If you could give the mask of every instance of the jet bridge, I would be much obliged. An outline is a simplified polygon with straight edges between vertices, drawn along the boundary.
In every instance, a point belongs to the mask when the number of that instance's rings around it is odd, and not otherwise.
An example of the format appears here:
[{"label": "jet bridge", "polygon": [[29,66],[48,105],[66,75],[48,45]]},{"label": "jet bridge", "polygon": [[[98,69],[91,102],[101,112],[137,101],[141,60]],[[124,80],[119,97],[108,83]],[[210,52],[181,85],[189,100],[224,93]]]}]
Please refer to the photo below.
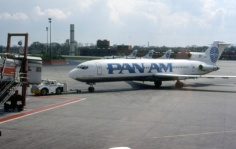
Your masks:
[{"label": "jet bridge", "polygon": [[[1,74],[0,83],[0,108],[4,107],[5,111],[7,111],[11,109],[18,109],[18,111],[22,111],[26,105],[26,96],[27,88],[29,84],[37,84],[41,82],[42,58],[38,57],[29,57],[27,56],[28,50],[28,33],[24,34],[10,34],[9,32],[8,36],[7,47],[7,53],[3,54],[4,53],[1,54],[0,63],[0,70]],[[24,45],[24,50],[22,54],[14,54],[10,52],[10,48],[11,38],[13,36],[22,36],[25,38]],[[21,93],[17,94],[19,89],[21,89]]]}]

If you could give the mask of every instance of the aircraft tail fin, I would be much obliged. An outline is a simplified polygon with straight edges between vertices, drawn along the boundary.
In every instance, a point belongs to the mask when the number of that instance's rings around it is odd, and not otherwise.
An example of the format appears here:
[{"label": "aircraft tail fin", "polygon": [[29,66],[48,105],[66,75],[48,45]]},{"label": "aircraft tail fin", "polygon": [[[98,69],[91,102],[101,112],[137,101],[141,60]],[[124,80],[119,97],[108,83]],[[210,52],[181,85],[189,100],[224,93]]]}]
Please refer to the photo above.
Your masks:
[{"label": "aircraft tail fin", "polygon": [[139,51],[135,50],[129,55],[125,57],[128,58],[136,58],[137,52]]},{"label": "aircraft tail fin", "polygon": [[158,59],[170,59],[171,53],[172,53],[172,49],[168,49],[170,50],[167,50],[163,56]]},{"label": "aircraft tail fin", "polygon": [[156,51],[153,50],[151,50],[144,56],[140,58],[148,59],[152,59],[153,53]]},{"label": "aircraft tail fin", "polygon": [[220,57],[226,47],[228,47],[230,44],[219,41],[214,41],[212,45],[203,53],[195,52],[190,52],[191,55],[190,60],[196,60],[204,62],[208,64],[216,64],[216,63]]}]

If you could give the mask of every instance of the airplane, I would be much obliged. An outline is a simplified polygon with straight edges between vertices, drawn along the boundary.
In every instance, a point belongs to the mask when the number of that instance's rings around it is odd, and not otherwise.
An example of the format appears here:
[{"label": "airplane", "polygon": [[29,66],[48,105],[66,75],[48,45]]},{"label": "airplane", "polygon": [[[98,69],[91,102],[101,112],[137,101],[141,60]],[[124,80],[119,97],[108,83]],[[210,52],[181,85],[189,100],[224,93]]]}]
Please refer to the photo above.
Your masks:
[{"label": "airplane", "polygon": [[138,51],[136,50],[134,50],[130,55],[126,56],[121,56],[123,57],[119,56],[113,56],[115,55],[111,56],[106,56],[102,58],[105,59],[135,59]]},{"label": "airplane", "polygon": [[[139,58],[135,58],[138,59],[152,59],[153,53],[155,53],[155,51],[153,50],[151,50],[148,52],[149,53],[144,56]],[[170,50],[166,51],[164,55],[161,57],[157,59],[169,59],[172,52],[171,48]]]},{"label": "airplane", "polygon": [[154,50],[150,50],[145,56],[139,58],[142,59],[152,59],[153,54],[155,51]]},{"label": "airplane", "polygon": [[170,58],[172,51],[170,48],[169,50],[167,50],[163,56],[157,59],[170,59]]},{"label": "airplane", "polygon": [[73,79],[81,82],[85,82],[89,85],[88,90],[90,92],[94,92],[95,90],[93,86],[94,85],[99,82],[127,81],[150,81],[154,82],[154,85],[158,88],[162,85],[162,81],[171,81],[176,80],[175,87],[181,89],[185,84],[179,80],[202,78],[236,78],[236,76],[219,76],[205,75],[211,72],[219,70],[216,64],[217,61],[223,52],[224,48],[230,45],[226,43],[218,41],[214,41],[212,45],[203,53],[202,53],[197,56],[197,54],[191,59],[128,59],[104,59],[88,61],[80,64],[75,68],[68,72],[69,77]]}]

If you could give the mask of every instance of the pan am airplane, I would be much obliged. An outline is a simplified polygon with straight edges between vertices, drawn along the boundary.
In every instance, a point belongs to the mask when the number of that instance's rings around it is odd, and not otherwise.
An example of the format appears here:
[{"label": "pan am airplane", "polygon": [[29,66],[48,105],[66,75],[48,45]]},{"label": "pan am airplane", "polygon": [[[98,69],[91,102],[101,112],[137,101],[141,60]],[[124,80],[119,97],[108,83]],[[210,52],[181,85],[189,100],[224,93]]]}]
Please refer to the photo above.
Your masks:
[{"label": "pan am airplane", "polygon": [[170,59],[170,58],[172,51],[170,48],[169,50],[167,50],[163,56],[157,59]]},{"label": "pan am airplane", "polygon": [[229,78],[231,77],[236,78],[236,76],[222,76],[204,75],[219,69],[216,65],[216,63],[226,47],[230,45],[219,41],[214,41],[212,45],[203,53],[191,53],[192,55],[190,59],[179,60],[173,59],[104,59],[88,61],[80,64],[69,72],[69,77],[78,81],[85,82],[90,86],[88,89],[89,92],[94,92],[94,85],[98,82],[126,81],[153,81],[155,86],[159,88],[162,84],[162,81],[169,81],[176,80],[175,87],[180,89],[185,85],[180,80],[200,78]]},{"label": "pan am airplane", "polygon": [[[135,59],[152,59],[153,55],[154,52],[155,54],[155,51],[154,50],[150,50],[145,56],[138,58],[138,57]],[[172,51],[171,49],[169,50],[167,50],[164,55],[156,59],[169,59],[171,55]]]},{"label": "pan am airplane", "polygon": [[[152,59],[153,54],[155,51],[154,50],[150,50],[145,56],[139,58],[142,59]],[[137,57],[136,59],[138,59]]]}]

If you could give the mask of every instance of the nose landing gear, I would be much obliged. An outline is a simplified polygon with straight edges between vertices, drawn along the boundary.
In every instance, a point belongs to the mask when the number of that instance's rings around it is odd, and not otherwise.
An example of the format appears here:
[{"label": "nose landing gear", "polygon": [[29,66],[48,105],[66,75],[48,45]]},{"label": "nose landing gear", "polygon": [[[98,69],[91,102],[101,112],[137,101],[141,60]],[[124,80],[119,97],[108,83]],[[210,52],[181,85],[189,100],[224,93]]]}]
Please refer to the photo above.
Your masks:
[{"label": "nose landing gear", "polygon": [[93,91],[94,93],[94,89],[95,90],[93,86],[89,86],[91,87],[88,87],[88,91],[92,93]]},{"label": "nose landing gear", "polygon": [[95,83],[86,83],[90,85],[90,87],[88,87],[88,91],[91,93],[95,91],[95,87],[94,89],[93,85],[97,84]]}]

